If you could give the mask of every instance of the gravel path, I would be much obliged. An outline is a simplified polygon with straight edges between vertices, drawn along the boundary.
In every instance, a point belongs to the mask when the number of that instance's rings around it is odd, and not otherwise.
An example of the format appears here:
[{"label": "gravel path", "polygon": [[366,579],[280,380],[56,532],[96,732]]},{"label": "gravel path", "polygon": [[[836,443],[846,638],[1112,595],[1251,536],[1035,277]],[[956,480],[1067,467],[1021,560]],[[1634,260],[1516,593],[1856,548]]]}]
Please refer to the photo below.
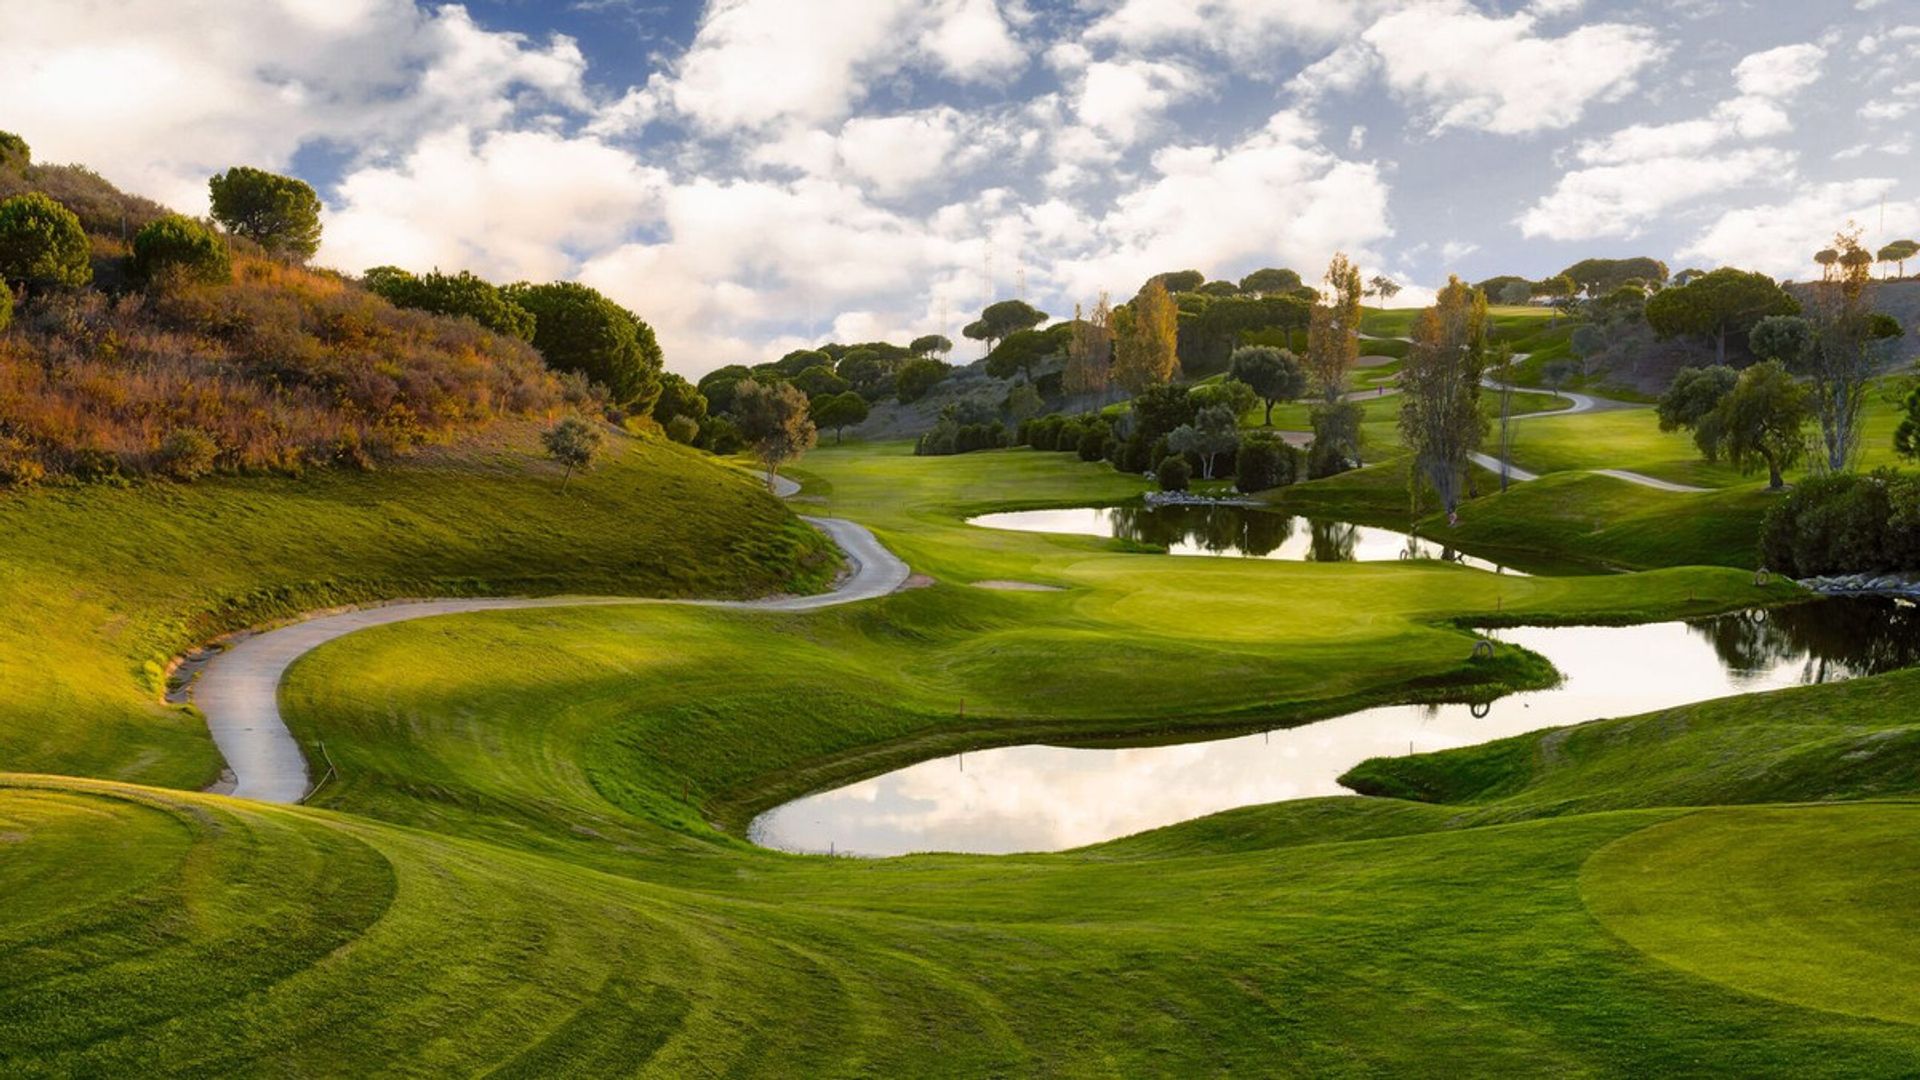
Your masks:
[{"label": "gravel path", "polygon": [[[208,662],[193,685],[192,699],[205,716],[214,741],[225,758],[232,777],[214,789],[242,798],[279,803],[299,803],[314,786],[305,758],[279,713],[277,693],[285,672],[301,656],[322,645],[366,628],[434,616],[484,611],[648,603],[675,603],[750,610],[803,611],[876,598],[892,593],[908,579],[911,570],[864,527],[844,519],[804,517],[842,548],[851,571],[827,593],[746,601],[661,600],[609,597],[489,598],[410,601],[320,616],[246,637]],[[798,492],[800,485],[776,475],[772,489],[783,498]]]}]

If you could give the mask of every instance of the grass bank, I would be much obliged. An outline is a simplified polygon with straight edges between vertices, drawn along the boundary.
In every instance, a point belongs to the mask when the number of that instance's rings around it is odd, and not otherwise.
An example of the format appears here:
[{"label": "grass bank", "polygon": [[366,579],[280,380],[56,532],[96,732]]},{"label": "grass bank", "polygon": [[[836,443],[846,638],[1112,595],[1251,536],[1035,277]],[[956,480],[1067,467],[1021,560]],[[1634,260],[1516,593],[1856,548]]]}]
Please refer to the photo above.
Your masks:
[{"label": "grass bank", "polygon": [[838,564],[829,546],[750,480],[662,442],[618,438],[603,465],[561,489],[558,468],[536,455],[534,429],[502,427],[487,440],[427,453],[414,463],[369,474],[325,472],[303,477],[215,477],[193,485],[54,488],[0,499],[0,608],[0,665],[9,692],[0,704],[0,757],[9,767],[198,788],[213,778],[220,764],[196,713],[160,703],[162,664],[182,650],[234,629],[331,606],[403,596],[578,592],[742,596],[822,586]]}]

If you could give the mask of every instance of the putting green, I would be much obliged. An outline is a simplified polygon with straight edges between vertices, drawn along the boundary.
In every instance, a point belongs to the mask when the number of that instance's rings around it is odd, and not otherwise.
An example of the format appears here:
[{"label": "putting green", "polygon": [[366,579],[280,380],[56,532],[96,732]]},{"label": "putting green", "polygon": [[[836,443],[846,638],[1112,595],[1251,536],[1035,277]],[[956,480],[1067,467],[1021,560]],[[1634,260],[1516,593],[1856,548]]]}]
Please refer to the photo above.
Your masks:
[{"label": "putting green", "polygon": [[1920,1023],[1920,895],[1912,886],[1920,877],[1920,804],[1824,806],[1707,810],[1629,834],[1599,850],[1586,863],[1579,879],[1583,900],[1603,925],[1633,946],[1674,967],[1748,993],[1805,1007],[1907,1024]]}]

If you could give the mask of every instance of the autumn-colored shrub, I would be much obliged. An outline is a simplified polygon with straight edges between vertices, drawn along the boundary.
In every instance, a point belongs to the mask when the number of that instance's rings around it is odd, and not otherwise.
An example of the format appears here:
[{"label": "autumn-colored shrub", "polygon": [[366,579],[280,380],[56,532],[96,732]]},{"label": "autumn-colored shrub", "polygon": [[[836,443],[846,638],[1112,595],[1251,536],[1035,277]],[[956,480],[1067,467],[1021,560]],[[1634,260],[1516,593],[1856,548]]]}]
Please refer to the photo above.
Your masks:
[{"label": "autumn-colored shrub", "polygon": [[529,345],[462,320],[400,310],[334,276],[276,264],[258,256],[237,255],[232,283],[214,284],[175,280],[152,294],[133,292],[115,298],[96,290],[47,293],[18,309],[14,331],[0,338],[0,431],[27,447],[22,453],[49,474],[78,475],[82,452],[106,453],[129,475],[159,471],[162,445],[176,429],[195,429],[214,441],[220,469],[293,471],[327,464],[363,468],[500,416],[547,416],[571,398],[591,407],[591,388],[562,386]]},{"label": "autumn-colored shrub", "polygon": [[219,449],[211,436],[195,428],[183,427],[171,431],[158,449],[157,460],[160,473],[177,480],[192,481],[212,472],[217,462]]},{"label": "autumn-colored shrub", "polygon": [[400,308],[337,274],[290,265],[242,236],[220,234],[115,187],[84,168],[36,166],[22,150],[0,169],[0,203],[8,207],[0,257],[29,288],[12,309],[12,329],[0,317],[0,486],[23,488],[51,476],[96,482],[156,473],[189,480],[212,470],[297,472],[310,467],[374,468],[382,461],[500,417],[547,417],[569,406],[588,416],[606,413],[607,392],[577,376],[556,376],[528,342],[460,318]]}]

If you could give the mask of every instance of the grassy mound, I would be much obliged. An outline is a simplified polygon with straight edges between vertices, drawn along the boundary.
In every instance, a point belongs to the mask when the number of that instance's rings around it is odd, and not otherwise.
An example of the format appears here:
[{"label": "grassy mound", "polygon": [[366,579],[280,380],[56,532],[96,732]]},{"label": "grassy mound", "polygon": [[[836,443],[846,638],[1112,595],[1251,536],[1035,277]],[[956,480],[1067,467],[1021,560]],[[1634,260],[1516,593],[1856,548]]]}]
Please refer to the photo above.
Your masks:
[{"label": "grassy mound", "polygon": [[1915,748],[1920,745],[1920,673],[1909,671],[1873,678],[1706,702],[1642,716],[1602,720],[1431,755],[1365,761],[1342,781],[1367,794],[1486,809],[1491,817],[1586,812],[1632,806],[1714,805],[1920,795],[1920,777],[1913,768]]},{"label": "grassy mound", "polygon": [[487,443],[438,451],[411,465],[371,474],[317,473],[306,478],[222,477],[196,484],[52,489],[0,499],[0,608],[0,664],[9,691],[0,705],[0,758],[9,769],[97,776],[179,787],[202,787],[220,768],[203,724],[191,711],[160,705],[161,664],[180,651],[227,631],[323,607],[402,596],[582,592],[646,595],[750,595],[822,587],[838,563],[826,543],[747,477],[659,441],[619,439],[604,466],[559,492],[559,468],[537,457],[533,429],[509,428]]},{"label": "grassy mound", "polygon": [[1694,814],[1629,834],[1594,853],[1581,872],[1581,892],[1588,906],[1607,929],[1642,951],[1683,971],[1766,998],[1866,1019],[1920,1026],[1920,902],[1910,885],[1920,871],[1920,847],[1913,843],[1920,805],[1871,804],[1836,807],[1722,809]]},{"label": "grassy mound", "polygon": [[1475,552],[1527,555],[1547,551],[1581,556],[1599,565],[1635,569],[1689,565],[1717,565],[1752,569],[1756,565],[1759,524],[1776,497],[1761,487],[1744,487],[1704,494],[1667,492],[1593,473],[1564,473],[1510,486],[1507,492],[1490,494],[1472,502],[1452,528],[1437,516],[1422,522],[1430,535],[1451,537]]}]

